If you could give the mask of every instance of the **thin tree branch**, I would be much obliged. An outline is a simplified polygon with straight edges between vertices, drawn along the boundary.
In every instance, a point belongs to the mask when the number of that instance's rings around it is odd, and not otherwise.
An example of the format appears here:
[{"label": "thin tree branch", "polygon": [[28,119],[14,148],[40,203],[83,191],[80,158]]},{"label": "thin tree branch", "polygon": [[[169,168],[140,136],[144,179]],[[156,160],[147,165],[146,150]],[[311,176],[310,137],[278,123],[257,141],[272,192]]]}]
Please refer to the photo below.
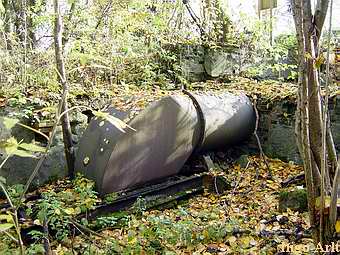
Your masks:
[{"label": "thin tree branch", "polygon": [[[76,2],[78,1],[74,0],[71,5],[69,12],[68,18],[67,20],[67,24],[69,25],[71,24],[74,13],[75,12],[76,4]],[[69,27],[65,27],[64,36],[62,39],[62,44],[65,45],[66,45],[69,40],[70,36],[71,32],[70,34],[70,29]]]},{"label": "thin tree branch", "polygon": [[38,172],[48,154],[48,150],[49,151],[52,144],[53,139],[56,133],[58,124],[60,119],[59,116],[61,112],[62,107],[62,103],[66,98],[66,93],[63,93],[62,97],[60,100],[58,109],[56,115],[56,120],[49,138],[45,151],[39,160],[35,168],[31,174],[28,180],[25,185],[25,186],[21,195],[18,203],[16,207],[18,209],[21,205],[23,201],[23,199],[33,180]]},{"label": "thin tree branch", "polygon": [[320,38],[323,26],[327,13],[328,6],[329,4],[329,0],[318,0],[317,3],[314,16],[314,22],[316,29],[318,39],[319,38]]},{"label": "thin tree branch", "polygon": [[[320,240],[322,245],[324,235],[323,231],[325,222],[325,213],[324,213],[326,190],[326,186],[325,179],[328,174],[328,178],[330,173],[326,173],[328,170],[327,157],[327,147],[326,143],[327,137],[328,110],[329,90],[330,65],[329,61],[330,57],[330,41],[331,37],[332,19],[332,10],[333,0],[331,0],[331,6],[329,22],[329,27],[327,41],[327,68],[326,73],[325,94],[325,98],[323,106],[323,111],[322,142],[322,147],[321,170],[321,191],[320,222]],[[316,9],[316,13],[323,10],[318,10],[318,8],[327,8],[324,11],[323,20],[321,24],[321,28],[323,25],[324,19],[326,15],[328,6],[328,0],[323,1],[319,0],[318,5]],[[326,7],[320,6],[320,2],[323,3],[327,2]]]},{"label": "thin tree branch", "polygon": [[334,226],[336,222],[337,218],[337,204],[338,192],[340,180],[340,161],[338,158],[338,162],[334,179],[333,183],[331,199],[330,208],[330,217],[329,215],[330,223],[333,227]]},{"label": "thin tree branch", "polygon": [[[63,25],[62,18],[60,13],[59,0],[54,0],[55,22],[54,32],[55,36],[54,45],[55,43],[55,54],[56,64],[59,75],[59,80],[63,88],[64,94],[66,95],[65,99],[62,103],[62,112],[67,112],[68,110],[67,100],[68,90],[68,85],[67,81],[64,61],[63,52],[63,43],[62,39],[63,31]],[[68,170],[68,174],[72,179],[74,176],[74,163],[75,159],[74,152],[71,128],[68,114],[66,113],[61,117],[62,125],[63,137],[65,148],[65,153],[67,164]]]},{"label": "thin tree branch", "polygon": [[[255,110],[256,118],[255,128],[253,133],[257,141],[258,146],[260,151],[260,155],[266,166],[268,171],[268,177],[271,178],[272,178],[272,172],[266,158],[266,155],[264,154],[260,140],[257,134],[258,125],[259,121],[259,115],[256,104],[256,98],[253,102],[254,110]],[[257,179],[259,174],[258,170],[257,169],[256,176]]]},{"label": "thin tree branch", "polygon": [[112,5],[112,1],[109,1],[106,5],[101,14],[100,18],[99,18],[95,27],[95,30],[97,30],[101,23],[103,19],[107,14],[107,12],[111,9]]},{"label": "thin tree branch", "polygon": [[183,0],[183,3],[187,9],[189,13],[189,14],[199,29],[202,37],[203,36],[206,34],[205,31],[201,25],[199,19],[193,11],[190,6],[188,2],[188,0]]},{"label": "thin tree branch", "polygon": [[52,252],[49,239],[48,236],[49,238],[48,222],[46,218],[46,216],[43,221],[44,240],[43,244],[45,252],[45,255],[51,255],[52,253]]}]

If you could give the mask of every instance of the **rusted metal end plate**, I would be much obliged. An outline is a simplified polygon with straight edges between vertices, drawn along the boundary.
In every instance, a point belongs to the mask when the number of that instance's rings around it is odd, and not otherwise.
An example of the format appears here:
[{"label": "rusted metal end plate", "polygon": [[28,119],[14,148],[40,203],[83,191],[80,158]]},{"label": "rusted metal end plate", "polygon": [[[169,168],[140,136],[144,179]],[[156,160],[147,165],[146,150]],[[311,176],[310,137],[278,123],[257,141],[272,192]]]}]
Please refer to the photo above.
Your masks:
[{"label": "rusted metal end plate", "polygon": [[169,96],[153,104],[138,115],[128,124],[138,131],[135,132],[130,130],[120,136],[108,162],[106,170],[101,181],[102,185],[99,191],[103,194],[131,187],[154,180],[177,174],[180,170],[194,149],[198,140],[198,121],[196,115],[196,111],[190,99],[183,96]]},{"label": "rusted metal end plate", "polygon": [[[79,142],[79,146],[77,151],[75,165],[75,171],[80,172],[90,179],[95,180],[97,188],[101,187],[102,183],[101,184],[102,177],[105,171],[107,164],[117,140],[121,134],[119,130],[109,123],[97,118],[93,118],[90,122],[82,137]],[[106,111],[110,114],[120,119],[124,119],[127,115],[127,113],[120,112],[113,108],[110,108]]]}]

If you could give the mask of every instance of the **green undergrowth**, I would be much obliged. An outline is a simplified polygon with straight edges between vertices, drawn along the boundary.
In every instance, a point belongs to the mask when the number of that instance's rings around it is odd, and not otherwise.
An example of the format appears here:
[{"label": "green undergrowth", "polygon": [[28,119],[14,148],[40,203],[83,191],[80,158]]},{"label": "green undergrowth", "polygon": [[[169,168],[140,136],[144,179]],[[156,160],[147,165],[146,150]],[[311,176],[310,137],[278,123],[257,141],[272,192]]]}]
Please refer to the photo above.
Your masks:
[{"label": "green undergrowth", "polygon": [[[311,244],[311,238],[300,238],[294,234],[308,230],[308,215],[288,209],[284,212],[278,211],[282,181],[302,171],[301,166],[285,163],[278,160],[268,159],[273,178],[267,179],[268,170],[265,163],[258,157],[248,157],[247,169],[236,163],[225,172],[218,171],[214,173],[227,179],[231,184],[231,188],[217,195],[207,190],[201,194],[163,208],[147,209],[147,200],[141,198],[127,211],[123,211],[101,216],[92,221],[86,220],[86,214],[98,205],[104,203],[113,202],[116,196],[102,201],[94,190],[93,182],[79,176],[73,181],[66,179],[41,187],[36,192],[42,196],[38,201],[25,203],[25,210],[32,220],[26,220],[23,228],[32,225],[41,226],[29,234],[25,234],[24,239],[30,239],[30,244],[26,244],[27,254],[43,254],[43,241],[47,237],[42,228],[45,222],[48,226],[51,248],[55,254],[220,254],[276,254],[278,250],[278,245],[283,243],[302,244]],[[1,254],[14,254],[18,252],[18,246],[9,237],[2,233],[0,237],[2,241],[0,245]],[[286,236],[280,236],[280,230],[292,233]],[[81,219],[76,219],[81,214]],[[14,229],[10,233],[15,234]]]}]

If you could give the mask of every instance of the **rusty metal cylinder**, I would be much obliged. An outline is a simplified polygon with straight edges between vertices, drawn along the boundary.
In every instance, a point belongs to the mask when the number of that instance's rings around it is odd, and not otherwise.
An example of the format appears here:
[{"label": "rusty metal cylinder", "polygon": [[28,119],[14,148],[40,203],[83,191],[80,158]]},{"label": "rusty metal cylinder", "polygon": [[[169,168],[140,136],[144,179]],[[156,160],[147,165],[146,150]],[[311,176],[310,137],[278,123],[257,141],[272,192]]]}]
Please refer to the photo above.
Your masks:
[{"label": "rusty metal cylinder", "polygon": [[[97,189],[101,195],[134,187],[170,176],[178,174],[186,161],[192,153],[226,148],[247,138],[253,132],[255,125],[255,113],[250,101],[245,95],[235,95],[227,93],[217,95],[199,94],[187,95],[179,94],[165,97],[149,106],[132,119],[128,124],[137,131],[127,129],[124,134],[107,121],[100,119],[92,119],[80,142],[76,158],[76,170],[82,173],[89,178],[95,180]],[[109,113],[119,118],[123,119],[125,115],[110,107]]]},{"label": "rusty metal cylinder", "polygon": [[205,151],[214,150],[227,147],[240,142],[248,137],[254,131],[255,125],[255,113],[252,105],[249,99],[244,95],[235,95],[227,93],[224,93],[217,96],[207,95],[194,95],[203,113],[205,122],[204,138],[200,150]]}]

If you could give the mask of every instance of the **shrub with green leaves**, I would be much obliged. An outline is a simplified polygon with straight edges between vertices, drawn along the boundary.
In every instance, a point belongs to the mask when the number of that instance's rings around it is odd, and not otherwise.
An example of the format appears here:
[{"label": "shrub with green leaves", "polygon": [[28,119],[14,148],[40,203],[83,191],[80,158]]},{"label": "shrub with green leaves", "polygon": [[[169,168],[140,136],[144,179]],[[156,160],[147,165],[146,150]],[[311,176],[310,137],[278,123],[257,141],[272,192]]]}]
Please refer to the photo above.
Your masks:
[{"label": "shrub with green leaves", "polygon": [[97,196],[97,194],[94,190],[94,182],[87,179],[78,174],[77,177],[71,182],[75,188],[58,191],[49,190],[42,193],[42,198],[38,201],[37,206],[38,211],[37,218],[41,224],[45,221],[47,222],[52,232],[54,232],[57,240],[62,240],[70,235],[69,226],[71,223],[71,219],[78,215],[94,208],[96,204],[100,201]]}]

